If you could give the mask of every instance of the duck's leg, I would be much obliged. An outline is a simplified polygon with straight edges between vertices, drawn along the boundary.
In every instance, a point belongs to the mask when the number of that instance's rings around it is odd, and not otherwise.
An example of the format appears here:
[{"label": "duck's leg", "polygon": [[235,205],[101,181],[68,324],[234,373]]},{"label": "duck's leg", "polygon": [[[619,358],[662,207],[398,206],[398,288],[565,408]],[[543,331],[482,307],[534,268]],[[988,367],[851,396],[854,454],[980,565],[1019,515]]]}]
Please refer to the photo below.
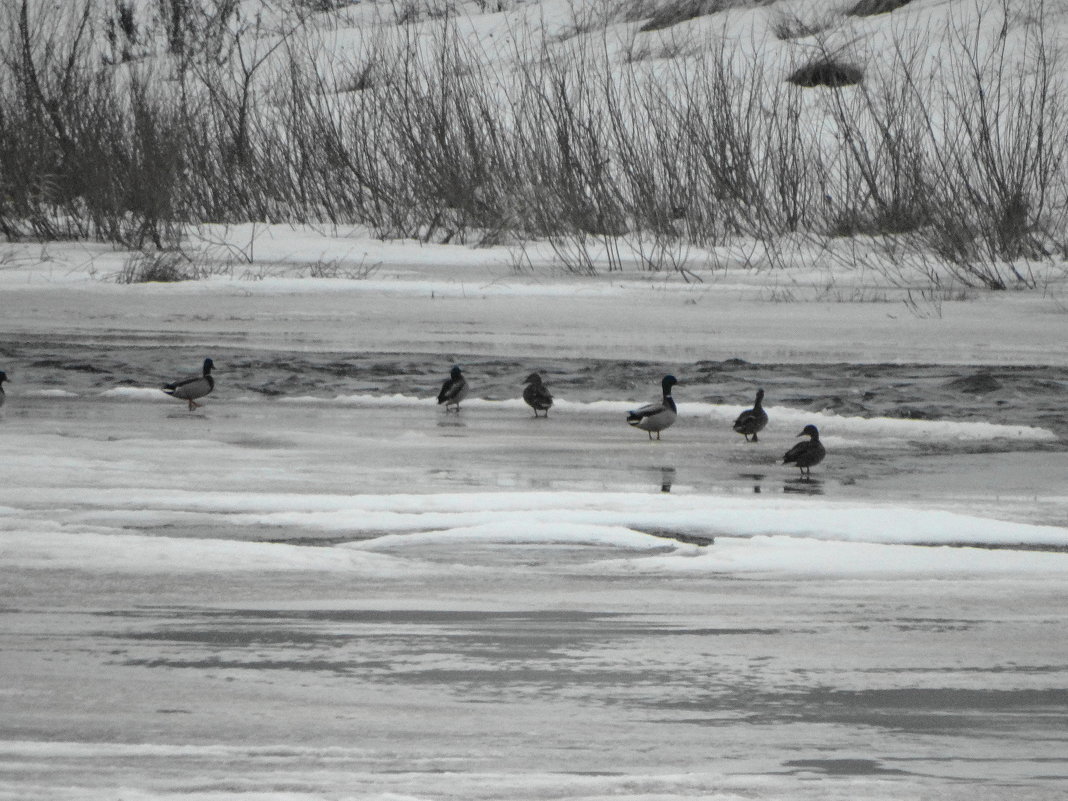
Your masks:
[{"label": "duck's leg", "polygon": [[758,442],[758,438],[757,433],[754,433],[752,436],[751,442]]},{"label": "duck's leg", "polygon": [[192,399],[188,399],[188,411],[193,411],[200,406]]}]

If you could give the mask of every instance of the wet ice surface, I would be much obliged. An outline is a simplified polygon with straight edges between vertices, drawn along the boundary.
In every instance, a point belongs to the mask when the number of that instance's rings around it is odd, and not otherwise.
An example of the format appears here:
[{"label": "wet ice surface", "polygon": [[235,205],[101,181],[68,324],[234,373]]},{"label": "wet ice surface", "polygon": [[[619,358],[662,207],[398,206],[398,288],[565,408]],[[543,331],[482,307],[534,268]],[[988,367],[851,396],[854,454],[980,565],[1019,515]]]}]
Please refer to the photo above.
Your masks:
[{"label": "wet ice surface", "polygon": [[[714,415],[684,416],[657,444],[596,400],[648,400],[659,368],[640,364],[463,360],[481,398],[517,398],[522,377],[536,366],[564,404],[543,421],[518,406],[473,403],[457,416],[426,405],[365,398],[432,396],[448,368],[427,357],[214,353],[220,387],[195,414],[173,401],[107,390],[171,379],[197,365],[200,354],[133,348],[79,349],[25,345],[12,355],[20,368],[0,420],[5,456],[0,494],[4,687],[0,697],[0,798],[673,798],[1059,798],[1067,781],[1068,654],[1061,615],[1068,587],[1063,406],[1066,373],[1053,368],[770,367],[728,363],[677,365],[679,402],[748,405],[757,381],[768,390],[773,420],[757,445],[747,445]],[[827,418],[829,458],[807,483],[777,462],[800,428],[782,419],[827,408],[849,417],[911,416],[1041,428],[1052,436],[958,436],[921,426],[900,438],[889,428]],[[977,541],[1000,549],[916,547],[936,534],[956,545]]]}]

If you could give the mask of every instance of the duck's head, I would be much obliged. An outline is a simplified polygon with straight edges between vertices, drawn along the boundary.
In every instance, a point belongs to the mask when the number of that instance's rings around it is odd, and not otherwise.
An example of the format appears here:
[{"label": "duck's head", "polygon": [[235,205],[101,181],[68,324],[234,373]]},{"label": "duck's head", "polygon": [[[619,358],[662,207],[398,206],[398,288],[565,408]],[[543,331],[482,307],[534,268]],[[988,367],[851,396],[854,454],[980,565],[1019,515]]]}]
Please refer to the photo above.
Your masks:
[{"label": "duck's head", "polygon": [[756,403],[760,403],[764,400],[765,392],[762,388],[758,388],[756,395]]},{"label": "duck's head", "polygon": [[208,375],[214,367],[214,364],[212,358],[205,358],[203,366],[203,374]]},{"label": "duck's head", "polygon": [[0,385],[4,382],[9,380],[5,372],[1,370],[0,371]]},{"label": "duck's head", "polygon": [[816,426],[812,424],[807,424],[804,428],[797,436],[799,437],[804,436],[808,436],[814,439],[818,439],[819,435],[818,430]]},{"label": "duck's head", "polygon": [[533,372],[524,380],[523,384],[542,384],[542,379],[539,373]]},{"label": "duck's head", "polygon": [[458,378],[462,375],[461,367],[457,365],[452,367],[450,374],[453,379]]},{"label": "duck's head", "polygon": [[677,379],[672,375],[667,375],[662,380],[662,387],[664,395],[670,395],[672,387],[679,383]]}]

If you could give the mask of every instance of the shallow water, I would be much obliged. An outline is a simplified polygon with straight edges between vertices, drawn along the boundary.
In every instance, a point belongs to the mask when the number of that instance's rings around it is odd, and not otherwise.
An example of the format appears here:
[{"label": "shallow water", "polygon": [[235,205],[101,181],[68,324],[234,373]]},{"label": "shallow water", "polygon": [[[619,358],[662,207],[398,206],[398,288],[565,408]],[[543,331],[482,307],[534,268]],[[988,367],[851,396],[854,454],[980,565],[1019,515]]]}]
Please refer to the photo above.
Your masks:
[{"label": "shallow water", "polygon": [[138,347],[126,336],[119,341],[84,346],[38,338],[0,348],[0,354],[17,384],[8,386],[63,389],[80,394],[122,386],[157,386],[199,369],[204,357],[211,355],[218,369],[219,397],[242,399],[299,396],[331,397],[360,393],[434,397],[453,363],[462,364],[472,388],[472,397],[499,399],[519,397],[524,376],[537,369],[557,397],[584,402],[607,399],[652,400],[659,391],[659,377],[670,371],[681,380],[674,397],[683,405],[688,401],[751,405],[757,386],[766,388],[765,404],[869,417],[972,420],[1047,428],[1068,440],[1068,368],[1049,366],[1006,367],[873,364],[751,364],[738,359],[667,364],[625,360],[556,359],[522,360],[453,354],[445,361],[438,355],[353,354],[337,353],[201,350],[150,345]]}]

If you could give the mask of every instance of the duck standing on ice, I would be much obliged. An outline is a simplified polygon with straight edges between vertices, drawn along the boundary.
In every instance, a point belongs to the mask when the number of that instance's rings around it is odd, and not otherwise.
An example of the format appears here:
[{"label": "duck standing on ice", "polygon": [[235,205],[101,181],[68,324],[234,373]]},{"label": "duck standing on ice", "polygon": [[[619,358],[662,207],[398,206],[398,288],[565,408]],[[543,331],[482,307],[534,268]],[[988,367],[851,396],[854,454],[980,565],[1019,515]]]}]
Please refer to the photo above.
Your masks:
[{"label": "duck standing on ice", "polygon": [[662,380],[662,397],[661,401],[648,404],[628,413],[627,422],[632,426],[647,431],[651,440],[653,432],[657,433],[656,439],[660,440],[660,432],[669,427],[677,420],[677,407],[671,395],[672,387],[679,383],[673,375],[667,375]]},{"label": "duck standing on ice", "polygon": [[533,372],[524,381],[525,387],[523,393],[523,399],[534,411],[534,416],[538,417],[538,411],[544,411],[547,418],[549,409],[553,403],[552,395],[544,385],[539,373]]},{"label": "duck standing on ice", "polygon": [[459,404],[468,395],[469,387],[459,366],[455,366],[451,369],[450,377],[443,382],[442,387],[437,397],[438,405],[444,404],[446,413],[450,407],[454,407],[455,411],[459,412],[460,408]]},{"label": "duck standing on ice", "polygon": [[793,446],[783,457],[783,464],[793,463],[800,469],[802,477],[807,478],[810,474],[810,468],[823,460],[826,454],[825,446],[820,442],[818,429],[815,425],[807,424],[798,436],[807,436],[811,438],[807,441],[799,443]]},{"label": "duck standing on ice", "polygon": [[764,429],[768,421],[768,415],[761,405],[765,394],[763,389],[758,389],[753,408],[742,412],[733,424],[733,431],[745,435],[746,441],[758,442],[758,432]]},{"label": "duck standing on ice", "polygon": [[169,396],[188,401],[188,408],[191,412],[202,404],[195,403],[195,399],[203,397],[212,392],[216,384],[210,372],[215,367],[211,358],[205,358],[201,374],[187,377],[166,385],[161,389]]}]

